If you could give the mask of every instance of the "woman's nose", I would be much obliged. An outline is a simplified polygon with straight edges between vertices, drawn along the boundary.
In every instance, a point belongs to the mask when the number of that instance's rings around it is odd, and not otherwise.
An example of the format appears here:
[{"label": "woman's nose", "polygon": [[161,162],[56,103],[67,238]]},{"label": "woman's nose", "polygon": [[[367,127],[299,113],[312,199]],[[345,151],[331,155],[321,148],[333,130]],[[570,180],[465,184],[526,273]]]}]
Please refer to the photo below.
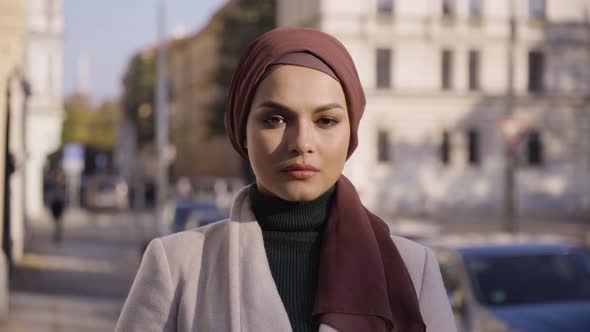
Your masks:
[{"label": "woman's nose", "polygon": [[288,148],[290,152],[295,152],[299,154],[314,153],[315,147],[313,128],[310,124],[299,122],[288,128],[287,138],[288,140]]}]

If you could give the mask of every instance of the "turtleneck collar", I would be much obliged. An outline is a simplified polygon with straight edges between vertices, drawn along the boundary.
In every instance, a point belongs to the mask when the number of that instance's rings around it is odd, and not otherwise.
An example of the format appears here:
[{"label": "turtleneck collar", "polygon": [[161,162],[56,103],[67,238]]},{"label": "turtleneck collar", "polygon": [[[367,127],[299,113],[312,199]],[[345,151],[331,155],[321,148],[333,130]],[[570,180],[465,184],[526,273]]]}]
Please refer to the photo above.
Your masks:
[{"label": "turtleneck collar", "polygon": [[317,231],[321,231],[327,219],[330,206],[331,200],[335,192],[335,185],[317,198],[311,201],[295,202],[284,200],[278,197],[264,194],[259,191],[256,184],[250,185],[251,206],[259,224],[263,231],[296,232]]}]

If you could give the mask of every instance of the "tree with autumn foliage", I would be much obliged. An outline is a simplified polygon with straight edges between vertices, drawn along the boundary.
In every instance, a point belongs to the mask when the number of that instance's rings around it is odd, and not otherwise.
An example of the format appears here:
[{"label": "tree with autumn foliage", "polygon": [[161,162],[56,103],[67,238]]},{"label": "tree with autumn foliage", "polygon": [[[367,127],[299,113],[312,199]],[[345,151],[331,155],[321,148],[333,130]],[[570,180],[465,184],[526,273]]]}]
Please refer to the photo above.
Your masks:
[{"label": "tree with autumn foliage", "polygon": [[97,107],[93,106],[87,96],[80,94],[73,94],[66,99],[65,104],[65,117],[62,129],[62,145],[68,143],[80,143],[90,147],[103,151],[112,151],[116,143],[120,119],[120,104],[116,101],[106,101]]},{"label": "tree with autumn foliage", "polygon": [[139,146],[153,142],[155,137],[154,110],[153,106],[155,101],[154,92],[156,81],[155,65],[156,49],[149,49],[135,55],[131,60],[123,80],[124,91],[123,96],[123,107],[124,115],[135,124],[137,131],[137,141]]},{"label": "tree with autumn foliage", "polygon": [[[276,25],[276,0],[233,0],[224,10],[222,21],[223,27],[219,36],[221,43],[219,51],[220,61],[214,83],[223,91],[228,91],[230,86],[231,79],[241,56],[249,44],[266,31],[273,29]],[[224,93],[215,103],[212,110],[214,114],[210,119],[211,130],[216,134],[225,134],[224,120],[226,93]]]}]

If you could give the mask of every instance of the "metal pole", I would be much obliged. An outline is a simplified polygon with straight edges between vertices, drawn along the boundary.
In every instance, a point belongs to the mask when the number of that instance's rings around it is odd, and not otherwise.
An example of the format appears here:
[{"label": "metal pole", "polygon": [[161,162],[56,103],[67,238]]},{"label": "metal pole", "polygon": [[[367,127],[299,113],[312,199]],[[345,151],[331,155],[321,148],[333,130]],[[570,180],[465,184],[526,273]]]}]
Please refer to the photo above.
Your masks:
[{"label": "metal pole", "polygon": [[[585,144],[583,144],[586,151],[587,156],[586,160],[588,168],[588,176],[590,176],[590,114],[588,108],[590,105],[590,93],[585,96],[585,97],[581,107],[581,115],[579,119],[583,124],[584,131],[582,131],[584,136],[580,139],[585,139]],[[587,2],[584,5],[584,22],[586,37],[590,36],[590,15],[589,6]],[[587,220],[585,224],[585,239],[583,239],[586,244],[590,244],[590,220]],[[590,197],[584,197],[584,209],[588,208],[588,204]],[[588,187],[585,195],[590,195],[590,187]],[[590,41],[587,45],[587,52],[590,52]]]},{"label": "metal pole", "polygon": [[[504,144],[505,163],[504,172],[504,211],[503,230],[510,233],[516,233],[515,215],[516,197],[515,193],[516,189],[515,172],[515,157],[514,144],[505,139]],[[509,39],[507,47],[507,69],[508,81],[506,100],[506,105],[505,118],[511,118],[514,114],[514,99],[515,95],[514,88],[514,47],[516,36],[516,20],[513,1],[510,1],[509,34]]]},{"label": "metal pole", "polygon": [[168,92],[167,69],[167,51],[166,28],[166,0],[159,0],[157,12],[158,28],[158,36],[159,44],[157,56],[156,73],[157,77],[156,86],[156,124],[157,170],[156,189],[157,193],[156,206],[156,235],[159,236],[163,234],[163,229],[164,222],[163,217],[163,213],[168,191],[168,162],[167,158],[168,146]]}]

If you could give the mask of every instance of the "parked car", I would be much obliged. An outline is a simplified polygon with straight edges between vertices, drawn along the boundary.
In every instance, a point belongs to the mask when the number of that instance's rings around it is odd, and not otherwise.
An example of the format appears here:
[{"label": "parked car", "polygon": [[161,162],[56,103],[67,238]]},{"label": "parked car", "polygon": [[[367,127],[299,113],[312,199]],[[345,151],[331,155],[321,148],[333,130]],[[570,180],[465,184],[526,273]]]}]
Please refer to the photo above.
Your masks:
[{"label": "parked car", "polygon": [[439,239],[426,243],[435,250],[440,266],[443,279],[456,319],[459,332],[573,332],[590,331],[590,252],[586,247],[561,239],[550,237],[539,237],[499,235],[497,236],[466,236]]},{"label": "parked car", "polygon": [[87,179],[85,192],[85,203],[87,208],[91,210],[105,210],[114,211],[127,209],[128,205],[128,188],[126,182],[118,176],[110,175],[95,175]]},{"label": "parked car", "polygon": [[222,209],[217,206],[215,200],[207,200],[202,199],[198,200],[183,200],[181,201],[177,200],[174,209],[171,227],[173,232],[177,232],[197,227],[204,226],[208,224],[223,220],[229,218],[229,209]]},{"label": "parked car", "polygon": [[169,199],[165,205],[164,212],[165,228],[171,232],[177,232],[205,225],[228,218],[230,213],[231,204],[238,190],[243,187],[243,181],[238,178],[214,177],[201,177],[196,179],[182,178],[178,179],[174,196]]}]

